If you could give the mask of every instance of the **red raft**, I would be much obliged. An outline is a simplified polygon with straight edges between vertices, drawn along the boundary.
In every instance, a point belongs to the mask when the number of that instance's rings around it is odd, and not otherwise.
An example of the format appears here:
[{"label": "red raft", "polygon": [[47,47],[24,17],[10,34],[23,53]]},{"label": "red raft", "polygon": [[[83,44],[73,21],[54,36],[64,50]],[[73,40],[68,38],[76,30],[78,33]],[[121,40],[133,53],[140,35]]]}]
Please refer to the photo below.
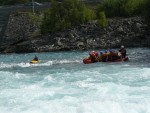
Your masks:
[{"label": "red raft", "polygon": [[[105,61],[108,62],[122,62],[129,61],[129,59],[130,58],[126,57],[122,59],[118,59],[113,61]],[[83,61],[84,64],[97,63],[95,62],[94,62],[89,58],[84,58]],[[97,62],[101,62],[102,61],[97,61]]]}]

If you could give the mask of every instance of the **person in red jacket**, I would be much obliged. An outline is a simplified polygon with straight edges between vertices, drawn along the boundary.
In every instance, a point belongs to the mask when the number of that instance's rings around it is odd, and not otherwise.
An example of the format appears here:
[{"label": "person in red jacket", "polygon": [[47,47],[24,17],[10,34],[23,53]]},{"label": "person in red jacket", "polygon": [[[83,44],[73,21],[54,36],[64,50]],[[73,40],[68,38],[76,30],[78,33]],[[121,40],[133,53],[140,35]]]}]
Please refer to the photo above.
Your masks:
[{"label": "person in red jacket", "polygon": [[90,58],[92,62],[98,62],[98,53],[99,52],[93,51],[89,53],[89,58]]}]

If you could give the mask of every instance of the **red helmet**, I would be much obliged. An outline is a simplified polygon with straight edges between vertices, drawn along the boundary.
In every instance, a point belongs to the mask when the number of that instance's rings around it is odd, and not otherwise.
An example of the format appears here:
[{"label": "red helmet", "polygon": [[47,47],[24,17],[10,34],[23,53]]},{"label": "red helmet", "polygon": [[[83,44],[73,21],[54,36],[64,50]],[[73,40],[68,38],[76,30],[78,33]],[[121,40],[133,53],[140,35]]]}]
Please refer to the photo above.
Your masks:
[{"label": "red helmet", "polygon": [[93,57],[97,57],[98,56],[98,52],[94,51],[92,51],[91,53],[90,51],[90,55]]}]

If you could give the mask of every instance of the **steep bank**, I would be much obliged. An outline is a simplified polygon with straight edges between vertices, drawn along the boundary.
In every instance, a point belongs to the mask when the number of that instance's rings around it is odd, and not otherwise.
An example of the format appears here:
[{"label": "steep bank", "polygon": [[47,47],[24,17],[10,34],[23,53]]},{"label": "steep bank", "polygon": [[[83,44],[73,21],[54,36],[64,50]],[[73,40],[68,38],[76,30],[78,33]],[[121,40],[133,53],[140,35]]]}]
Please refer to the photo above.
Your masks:
[{"label": "steep bank", "polygon": [[148,25],[144,24],[144,20],[140,17],[124,18],[118,18],[108,19],[108,23],[106,27],[104,29],[95,22],[91,22],[87,24],[78,26],[79,27],[74,28],[64,31],[52,34],[46,35],[40,35],[40,24],[35,22],[31,19],[25,14],[12,14],[10,17],[7,28],[5,34],[5,35],[1,43],[1,52],[9,53],[12,52],[20,53],[25,52],[40,52],[51,51],[72,50],[83,50],[87,49],[104,48],[113,48],[118,47],[122,44],[123,44],[127,47],[149,47],[150,45],[150,37],[149,37],[147,32],[146,31],[147,26]]}]

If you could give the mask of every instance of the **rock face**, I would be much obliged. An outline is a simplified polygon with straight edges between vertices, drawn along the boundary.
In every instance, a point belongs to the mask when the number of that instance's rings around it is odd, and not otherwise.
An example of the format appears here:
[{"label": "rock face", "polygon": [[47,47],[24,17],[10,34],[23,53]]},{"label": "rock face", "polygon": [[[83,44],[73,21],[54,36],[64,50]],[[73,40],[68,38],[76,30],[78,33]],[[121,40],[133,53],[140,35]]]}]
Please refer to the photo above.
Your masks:
[{"label": "rock face", "polygon": [[106,28],[103,28],[94,21],[84,25],[81,25],[75,28],[69,29],[65,31],[59,32],[53,34],[45,35],[44,36],[39,34],[40,29],[39,25],[37,25],[30,20],[26,17],[27,16],[22,14],[15,17],[15,15],[12,15],[9,21],[3,42],[3,45],[1,45],[1,52],[9,53],[10,52],[22,53],[25,52],[40,52],[70,50],[84,50],[88,49],[105,48],[114,48],[119,47],[123,44],[127,47],[149,47],[150,45],[150,37],[147,33],[146,31],[147,25],[145,24],[143,19],[139,17],[125,18],[118,18],[108,19],[107,25]]},{"label": "rock face", "polygon": [[7,26],[6,29],[5,33],[0,44],[1,46],[1,51],[3,47],[3,49],[5,49],[17,44],[26,40],[31,40],[29,39],[37,35],[35,34],[39,34],[40,30],[40,25],[34,23],[32,19],[30,19],[28,14],[26,13],[16,13],[11,15],[10,16],[9,21]]}]

